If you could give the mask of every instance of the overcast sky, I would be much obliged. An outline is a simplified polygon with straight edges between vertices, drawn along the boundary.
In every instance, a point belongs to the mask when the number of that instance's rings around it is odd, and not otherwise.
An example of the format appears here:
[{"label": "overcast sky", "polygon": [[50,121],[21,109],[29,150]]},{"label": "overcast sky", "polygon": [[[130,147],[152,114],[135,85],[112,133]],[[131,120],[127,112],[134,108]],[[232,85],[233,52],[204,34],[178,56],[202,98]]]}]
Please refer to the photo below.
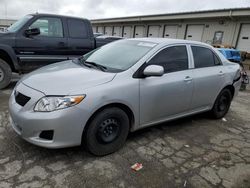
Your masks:
[{"label": "overcast sky", "polygon": [[102,18],[118,17],[149,14],[167,13],[185,11],[207,10],[212,9],[234,8],[239,7],[250,7],[250,0],[0,0],[0,18],[6,18],[17,19],[27,14],[36,12],[43,13],[48,13],[68,15],[83,17],[91,19]]}]

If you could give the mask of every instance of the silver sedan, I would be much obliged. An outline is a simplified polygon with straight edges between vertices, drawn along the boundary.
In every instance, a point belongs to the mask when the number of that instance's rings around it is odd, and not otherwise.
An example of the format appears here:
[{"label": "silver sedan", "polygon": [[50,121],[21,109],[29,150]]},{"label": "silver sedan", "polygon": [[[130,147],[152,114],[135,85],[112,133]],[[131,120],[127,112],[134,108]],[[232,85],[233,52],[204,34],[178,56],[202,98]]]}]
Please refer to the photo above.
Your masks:
[{"label": "silver sedan", "polygon": [[209,111],[214,118],[222,118],[228,112],[233,97],[237,95],[241,82],[239,65],[228,61],[214,48],[206,44],[198,42],[181,40],[143,38],[141,39],[125,39],[108,44],[85,55],[80,58],[50,65],[37,70],[25,76],[19,81],[14,89],[9,101],[9,109],[13,128],[20,136],[29,142],[39,146],[50,148],[58,148],[74,146],[84,144],[91,153],[97,155],[105,155],[116,151],[125,143],[128,133],[148,126],[194,114]]}]

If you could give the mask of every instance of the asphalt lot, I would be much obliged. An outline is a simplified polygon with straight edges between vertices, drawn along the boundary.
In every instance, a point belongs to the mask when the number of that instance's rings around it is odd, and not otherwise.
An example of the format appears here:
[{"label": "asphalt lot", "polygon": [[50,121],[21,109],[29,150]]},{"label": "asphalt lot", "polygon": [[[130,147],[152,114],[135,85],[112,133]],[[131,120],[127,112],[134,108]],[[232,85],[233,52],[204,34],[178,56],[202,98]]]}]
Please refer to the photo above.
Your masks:
[{"label": "asphalt lot", "polygon": [[[81,147],[53,150],[46,149],[31,145],[17,136],[10,126],[8,118],[8,98],[15,84],[14,81],[9,88],[0,91],[0,188],[17,187],[100,187],[193,187],[201,188],[214,187],[228,187],[243,188],[250,187],[250,90],[240,92],[238,97],[233,102],[230,111],[224,120],[212,120],[205,114],[198,115],[191,117],[159,125],[130,134],[125,146],[116,153],[103,157],[95,157],[89,154]],[[137,162],[142,163],[144,168],[137,172],[131,170],[130,166]]]}]

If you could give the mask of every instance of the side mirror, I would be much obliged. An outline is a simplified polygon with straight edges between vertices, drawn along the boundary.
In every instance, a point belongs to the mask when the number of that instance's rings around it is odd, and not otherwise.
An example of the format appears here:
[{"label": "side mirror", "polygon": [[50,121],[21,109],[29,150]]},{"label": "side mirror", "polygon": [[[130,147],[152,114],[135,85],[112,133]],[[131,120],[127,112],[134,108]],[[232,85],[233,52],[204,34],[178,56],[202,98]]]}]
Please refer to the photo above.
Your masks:
[{"label": "side mirror", "polygon": [[144,76],[148,77],[151,76],[162,76],[164,73],[164,68],[162,66],[158,65],[150,65],[146,67],[143,72]]},{"label": "side mirror", "polygon": [[40,33],[40,29],[38,28],[31,28],[33,29],[29,29],[25,30],[25,34],[27,37],[32,36],[39,35]]}]

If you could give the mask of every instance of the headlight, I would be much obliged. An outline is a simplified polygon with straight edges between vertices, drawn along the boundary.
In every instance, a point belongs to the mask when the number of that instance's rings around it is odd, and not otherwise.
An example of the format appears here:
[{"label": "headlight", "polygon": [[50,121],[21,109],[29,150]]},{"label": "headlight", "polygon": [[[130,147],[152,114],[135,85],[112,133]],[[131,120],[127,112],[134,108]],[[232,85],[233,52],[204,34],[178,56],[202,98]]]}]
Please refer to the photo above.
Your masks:
[{"label": "headlight", "polygon": [[53,111],[70,107],[78,104],[84,99],[86,95],[80,95],[78,96],[50,96],[44,97],[39,100],[35,106],[34,111],[41,112],[49,112]]}]

